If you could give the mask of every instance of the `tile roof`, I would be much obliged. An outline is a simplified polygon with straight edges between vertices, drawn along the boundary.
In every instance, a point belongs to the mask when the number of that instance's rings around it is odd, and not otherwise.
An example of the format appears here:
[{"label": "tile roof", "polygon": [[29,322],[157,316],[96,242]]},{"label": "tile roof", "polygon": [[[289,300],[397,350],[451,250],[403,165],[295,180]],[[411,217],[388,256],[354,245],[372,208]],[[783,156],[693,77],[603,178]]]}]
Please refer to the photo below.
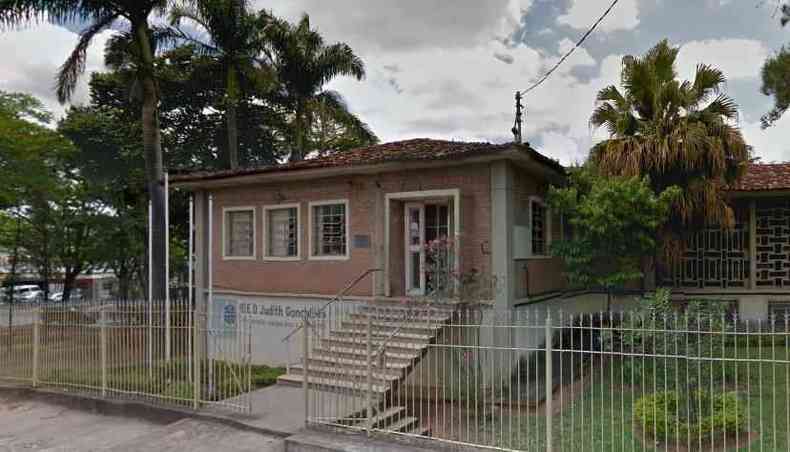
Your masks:
[{"label": "tile roof", "polygon": [[746,172],[734,189],[734,191],[759,191],[782,190],[790,190],[790,163],[781,163],[763,164],[756,163],[749,165]]},{"label": "tile roof", "polygon": [[308,169],[328,168],[346,166],[357,166],[395,162],[453,160],[514,149],[518,149],[530,155],[540,162],[555,170],[563,172],[564,168],[558,162],[539,153],[526,144],[516,145],[512,143],[496,144],[481,142],[460,142],[420,138],[375,145],[334,153],[311,159],[278,165],[232,170],[194,171],[172,174],[170,180],[175,183],[214,179],[222,179],[238,176]]}]

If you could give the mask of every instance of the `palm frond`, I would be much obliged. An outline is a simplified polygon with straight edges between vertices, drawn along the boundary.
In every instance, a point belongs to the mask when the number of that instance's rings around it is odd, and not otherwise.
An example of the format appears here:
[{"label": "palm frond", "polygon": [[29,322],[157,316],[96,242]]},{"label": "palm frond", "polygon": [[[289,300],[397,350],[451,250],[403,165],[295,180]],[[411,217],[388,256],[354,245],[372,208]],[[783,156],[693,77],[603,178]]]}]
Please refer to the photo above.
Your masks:
[{"label": "palm frond", "polygon": [[86,56],[87,50],[95,36],[110,25],[118,18],[118,14],[110,14],[99,19],[81,32],[78,42],[74,49],[63,65],[59,68],[56,79],[56,91],[59,102],[64,103],[70,99],[76,87],[77,82],[80,76],[85,70]]}]

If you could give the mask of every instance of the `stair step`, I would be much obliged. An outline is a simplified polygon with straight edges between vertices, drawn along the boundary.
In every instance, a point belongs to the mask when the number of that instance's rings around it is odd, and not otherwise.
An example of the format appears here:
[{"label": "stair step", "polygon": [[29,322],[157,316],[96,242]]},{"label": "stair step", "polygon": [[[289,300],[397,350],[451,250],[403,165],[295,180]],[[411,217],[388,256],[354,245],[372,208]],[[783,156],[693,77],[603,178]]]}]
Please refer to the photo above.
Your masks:
[{"label": "stair step", "polygon": [[[410,333],[394,329],[391,332],[371,331],[371,336],[374,340],[379,339],[390,339],[390,336],[394,333],[393,339],[406,340],[427,343],[436,336],[434,335]],[[348,336],[360,338],[364,341],[367,337],[367,333],[366,329],[348,328],[343,328],[345,329],[331,331],[330,334],[342,337],[348,337]]]},{"label": "stair step", "polygon": [[[311,365],[309,369],[311,374],[326,378],[343,378],[358,379],[363,382],[367,377],[367,371],[363,369],[348,368],[336,366],[332,367],[324,366],[315,366]],[[372,373],[373,381],[382,383],[397,380],[401,378],[401,372],[396,375],[391,373],[381,372],[374,370]],[[303,375],[304,371],[303,366],[300,364],[291,366],[291,373]]]},{"label": "stair step", "polygon": [[369,420],[365,419],[359,425],[359,427],[366,428],[373,428],[377,426],[383,422],[397,416],[402,413],[405,413],[405,407],[397,406],[399,407],[391,407],[382,412],[375,415]]},{"label": "stair step", "polygon": [[[354,354],[350,357],[339,357],[338,354],[326,351],[321,351],[317,348],[310,357],[311,362],[314,361],[331,364],[366,368],[367,364],[364,354],[361,356]],[[413,358],[398,357],[388,352],[385,355],[385,368],[396,371],[401,370],[410,366]],[[374,368],[378,368],[378,363],[375,359],[373,363]]]},{"label": "stair step", "polygon": [[[326,360],[328,359],[316,359],[311,357],[309,361],[311,369],[318,369],[323,368],[334,369],[336,372],[338,369],[355,371],[367,373],[367,363],[363,358],[356,363],[347,362],[343,363],[336,359]],[[403,371],[409,365],[388,365],[385,359],[385,368],[379,368],[378,363],[374,360],[371,364],[371,368],[374,373],[378,373],[386,375],[399,377],[403,376]],[[302,368],[301,362],[295,366]],[[345,361],[353,361],[351,360],[342,360]]]},{"label": "stair step", "polygon": [[418,425],[418,418],[410,416],[401,419],[396,422],[392,424],[381,427],[381,430],[397,432],[402,432],[406,433]]},{"label": "stair step", "polygon": [[[322,343],[331,347],[340,348],[367,350],[367,345],[365,342],[355,341],[345,338],[330,337],[322,339]],[[424,344],[411,342],[395,341],[389,341],[385,343],[387,349],[397,349],[419,351],[427,348],[428,344]],[[383,338],[379,340],[372,340],[371,343],[375,350],[386,342]]]},{"label": "stair step", "polygon": [[[393,322],[371,321],[371,327],[373,331],[381,331],[391,333],[400,328],[401,331],[430,335],[436,335],[440,329],[444,326],[443,323],[411,322],[406,323],[402,322]],[[342,329],[357,329],[362,331],[366,331],[367,325],[366,319],[349,319],[342,322]]]},{"label": "stair step", "polygon": [[421,324],[444,323],[450,319],[451,315],[443,313],[431,312],[410,315],[405,311],[399,313],[394,311],[384,311],[376,310],[374,311],[364,311],[348,314],[353,319],[367,321],[368,314],[374,320],[382,321],[391,323],[393,322]]},{"label": "stair step", "polygon": [[[309,380],[310,386],[321,386],[333,388],[338,388],[349,389],[361,392],[367,392],[367,385],[363,385],[357,382],[349,381],[343,379],[314,377],[312,375]],[[291,374],[285,374],[277,378],[278,384],[291,385],[302,385],[304,380],[303,375]],[[377,384],[372,384],[372,390],[374,393],[383,394],[388,391],[389,387],[385,385]]]}]

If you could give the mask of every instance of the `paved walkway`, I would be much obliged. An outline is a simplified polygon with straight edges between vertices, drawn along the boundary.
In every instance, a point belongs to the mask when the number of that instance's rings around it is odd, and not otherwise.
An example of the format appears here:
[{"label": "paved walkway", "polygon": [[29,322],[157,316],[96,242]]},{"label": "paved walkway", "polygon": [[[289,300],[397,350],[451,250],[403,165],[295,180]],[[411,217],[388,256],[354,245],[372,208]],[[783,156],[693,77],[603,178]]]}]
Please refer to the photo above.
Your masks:
[{"label": "paved walkway", "polygon": [[[252,413],[243,415],[224,412],[215,412],[220,416],[232,419],[258,429],[284,434],[291,434],[301,431],[305,426],[305,413],[304,394],[302,388],[282,385],[274,385],[256,391],[251,394]],[[337,404],[337,394],[328,392],[325,393],[311,389],[310,394],[313,414],[323,412],[325,417],[337,418],[339,413],[351,414],[362,409],[364,402],[362,397],[357,398],[355,403],[348,395],[344,396],[346,405],[342,406]]]},{"label": "paved walkway", "polygon": [[51,395],[26,392],[2,391],[0,395],[0,452],[33,451],[125,451],[180,451],[185,450],[201,452],[233,451],[238,452],[284,452],[284,440],[279,437],[241,430],[225,424],[202,419],[182,418],[172,415],[157,416],[143,415],[126,410],[116,413],[101,413],[79,406],[79,402],[69,403]]}]

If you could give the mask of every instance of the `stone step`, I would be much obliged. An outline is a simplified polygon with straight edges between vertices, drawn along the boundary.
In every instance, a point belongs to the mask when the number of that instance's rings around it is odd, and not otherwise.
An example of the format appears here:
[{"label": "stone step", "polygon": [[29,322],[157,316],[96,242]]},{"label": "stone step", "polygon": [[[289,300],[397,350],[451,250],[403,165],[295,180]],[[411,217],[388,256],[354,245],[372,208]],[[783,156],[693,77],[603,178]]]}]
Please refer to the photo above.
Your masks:
[{"label": "stone step", "polygon": [[[315,349],[309,359],[338,365],[342,365],[366,368],[367,364],[365,353],[342,353],[321,349]],[[389,369],[401,370],[411,365],[412,361],[417,356],[409,355],[402,355],[385,352],[385,367]],[[379,365],[374,359],[374,368]]]},{"label": "stone step", "polygon": [[[312,363],[309,369],[310,374],[323,378],[332,378],[345,379],[364,384],[366,383],[367,373],[367,369],[359,369],[340,366],[313,366]],[[402,373],[383,372],[373,369],[372,374],[374,384],[388,384],[401,378]],[[291,366],[290,370],[292,374],[304,375],[304,370],[302,364]]]},{"label": "stone step", "polygon": [[[375,321],[371,322],[371,330],[391,333],[396,330],[400,329],[400,331],[409,333],[431,335],[435,336],[444,325],[443,323],[409,322],[392,322]],[[344,320],[341,325],[341,329],[354,329],[366,331],[368,322],[364,319],[352,319]]]},{"label": "stone step", "polygon": [[[312,387],[316,386],[321,387],[348,389],[362,393],[367,393],[367,385],[360,385],[359,383],[342,379],[332,378],[321,378],[311,376],[308,383]],[[304,380],[302,375],[292,374],[281,375],[277,380],[278,384],[293,386],[301,386]],[[387,392],[390,388],[386,385],[378,384],[372,384],[372,392],[381,395]]]},{"label": "stone step", "polygon": [[[321,357],[316,358],[311,356],[309,361],[311,368],[318,368],[322,367],[335,368],[342,368],[367,372],[367,362],[363,359],[354,360],[346,359],[328,359]],[[375,372],[401,377],[403,376],[403,370],[407,368],[409,364],[392,364],[385,361],[385,365],[383,369],[378,366],[379,363],[374,360],[371,363],[371,369]],[[297,364],[301,367],[301,363]]]},{"label": "stone step", "polygon": [[[387,341],[385,346],[385,339],[376,340],[372,340],[371,343],[374,353],[380,346],[384,345],[386,351],[391,351],[399,353],[411,353],[415,355],[427,348],[428,344],[400,341],[396,336],[393,340]],[[321,346],[326,347],[343,350],[358,350],[362,353],[366,353],[367,349],[367,343],[353,340],[350,338],[344,338],[330,337],[321,339]]]},{"label": "stone step", "polygon": [[369,420],[366,419],[357,425],[362,428],[376,428],[383,424],[386,425],[391,422],[393,418],[400,416],[405,414],[405,407],[399,406],[391,407],[382,412],[376,414]]},{"label": "stone step", "polygon": [[[403,342],[412,342],[426,344],[435,337],[435,335],[411,333],[394,329],[391,331],[378,331],[371,329],[371,338],[375,340],[388,339],[396,339]],[[330,332],[331,336],[352,338],[358,342],[360,341],[365,342],[367,338],[367,329],[345,328],[340,330],[334,330]]]},{"label": "stone step", "polygon": [[415,417],[410,416],[399,419],[393,423],[382,427],[379,429],[386,431],[407,433],[419,426],[419,420]]},{"label": "stone step", "polygon": [[407,311],[379,310],[363,310],[357,312],[353,312],[349,314],[350,319],[367,321],[368,315],[375,321],[381,321],[391,323],[431,324],[439,324],[447,322],[451,318],[451,314],[435,311],[430,311],[418,313],[412,313]]}]

